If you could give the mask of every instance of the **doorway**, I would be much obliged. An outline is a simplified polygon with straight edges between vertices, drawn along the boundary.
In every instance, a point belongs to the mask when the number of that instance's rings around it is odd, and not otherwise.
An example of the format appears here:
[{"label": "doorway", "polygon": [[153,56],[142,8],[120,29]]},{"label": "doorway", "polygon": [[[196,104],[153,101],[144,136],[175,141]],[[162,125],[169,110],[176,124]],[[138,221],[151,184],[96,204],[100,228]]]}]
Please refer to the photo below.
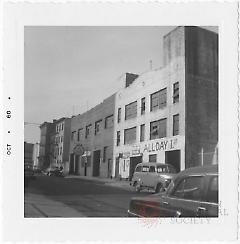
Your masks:
[{"label": "doorway", "polygon": [[119,157],[116,157],[115,171],[115,178],[118,178],[119,176]]},{"label": "doorway", "polygon": [[74,172],[74,154],[72,154],[74,153],[70,154],[70,161],[69,170],[69,174],[73,174]]},{"label": "doorway", "polygon": [[142,162],[142,156],[137,156],[135,157],[130,157],[130,161],[129,174],[129,179],[131,182],[133,175],[136,165]]},{"label": "doorway", "polygon": [[93,154],[93,176],[97,177],[98,176],[100,175],[100,152],[102,151],[98,150],[96,151],[94,151]]},{"label": "doorway", "polygon": [[75,174],[79,174],[79,155],[75,155],[75,168],[74,172]]},{"label": "doorway", "polygon": [[165,163],[173,165],[177,172],[181,171],[180,170],[180,150],[174,150],[172,151],[166,151],[165,154]]}]

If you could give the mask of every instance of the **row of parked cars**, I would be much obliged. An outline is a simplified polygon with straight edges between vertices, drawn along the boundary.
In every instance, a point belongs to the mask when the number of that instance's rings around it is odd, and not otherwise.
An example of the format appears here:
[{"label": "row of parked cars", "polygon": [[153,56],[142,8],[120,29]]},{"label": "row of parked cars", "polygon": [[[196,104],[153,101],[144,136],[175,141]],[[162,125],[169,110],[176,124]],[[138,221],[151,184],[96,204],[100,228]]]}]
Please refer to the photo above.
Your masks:
[{"label": "row of parked cars", "polygon": [[131,199],[128,212],[128,216],[133,217],[218,217],[218,165],[212,165],[201,167],[190,168],[177,174],[173,166],[167,164],[153,163],[141,163],[136,166],[132,179],[131,184],[137,192],[147,188],[152,189],[157,193],[143,197],[135,197]]}]

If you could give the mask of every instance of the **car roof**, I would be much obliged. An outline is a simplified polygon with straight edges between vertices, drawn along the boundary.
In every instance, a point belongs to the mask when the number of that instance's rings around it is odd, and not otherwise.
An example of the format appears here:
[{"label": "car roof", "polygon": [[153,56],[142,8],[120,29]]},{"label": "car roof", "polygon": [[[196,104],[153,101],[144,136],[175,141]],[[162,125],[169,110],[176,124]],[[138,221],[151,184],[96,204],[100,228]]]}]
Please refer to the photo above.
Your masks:
[{"label": "car roof", "polygon": [[163,163],[149,162],[144,162],[137,164],[136,167],[139,166],[144,166],[142,165],[146,166],[144,165],[149,166],[153,166],[151,165],[156,166],[171,166],[173,165]]},{"label": "car roof", "polygon": [[195,174],[213,174],[218,173],[218,164],[213,165],[201,166],[189,168],[185,170],[178,173],[178,177],[181,176]]}]

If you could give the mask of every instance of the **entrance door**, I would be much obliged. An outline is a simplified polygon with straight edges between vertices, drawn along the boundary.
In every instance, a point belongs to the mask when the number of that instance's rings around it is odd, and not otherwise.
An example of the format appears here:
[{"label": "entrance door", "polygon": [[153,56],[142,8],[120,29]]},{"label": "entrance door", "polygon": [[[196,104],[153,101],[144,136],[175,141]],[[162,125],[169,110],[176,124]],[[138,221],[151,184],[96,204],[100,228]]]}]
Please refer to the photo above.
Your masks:
[{"label": "entrance door", "polygon": [[107,176],[108,178],[111,177],[112,173],[112,159],[108,159],[108,172]]},{"label": "entrance door", "polygon": [[70,161],[69,170],[69,174],[75,173],[74,172],[74,156],[73,152],[70,156]]},{"label": "entrance door", "polygon": [[166,151],[165,154],[165,163],[173,165],[177,172],[181,171],[180,170],[180,150],[174,150],[172,151]]},{"label": "entrance door", "polygon": [[100,172],[100,150],[96,150],[98,151],[94,151],[93,156],[93,176],[99,176]]},{"label": "entrance door", "polygon": [[129,174],[129,179],[131,182],[131,180],[133,176],[133,175],[136,165],[142,162],[142,156],[138,156],[134,157],[130,157],[130,161]]},{"label": "entrance door", "polygon": [[79,155],[76,155],[75,158],[75,168],[74,172],[75,174],[79,174]]},{"label": "entrance door", "polygon": [[116,161],[115,168],[115,177],[116,179],[119,175],[119,157],[116,157],[115,163]]}]

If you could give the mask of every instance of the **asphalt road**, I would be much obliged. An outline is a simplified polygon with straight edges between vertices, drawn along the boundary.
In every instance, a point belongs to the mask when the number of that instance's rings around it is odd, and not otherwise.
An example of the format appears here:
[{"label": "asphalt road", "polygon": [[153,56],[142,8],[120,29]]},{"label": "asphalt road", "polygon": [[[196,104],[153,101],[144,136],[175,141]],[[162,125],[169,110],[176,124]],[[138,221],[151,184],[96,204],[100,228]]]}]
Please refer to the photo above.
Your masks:
[{"label": "asphalt road", "polygon": [[76,178],[66,178],[42,176],[37,176],[35,180],[31,180],[25,189],[24,200],[24,216],[27,217],[126,217],[129,203],[131,197],[136,196],[150,194],[145,192],[138,193],[125,189],[105,185],[104,182],[94,181]]}]

